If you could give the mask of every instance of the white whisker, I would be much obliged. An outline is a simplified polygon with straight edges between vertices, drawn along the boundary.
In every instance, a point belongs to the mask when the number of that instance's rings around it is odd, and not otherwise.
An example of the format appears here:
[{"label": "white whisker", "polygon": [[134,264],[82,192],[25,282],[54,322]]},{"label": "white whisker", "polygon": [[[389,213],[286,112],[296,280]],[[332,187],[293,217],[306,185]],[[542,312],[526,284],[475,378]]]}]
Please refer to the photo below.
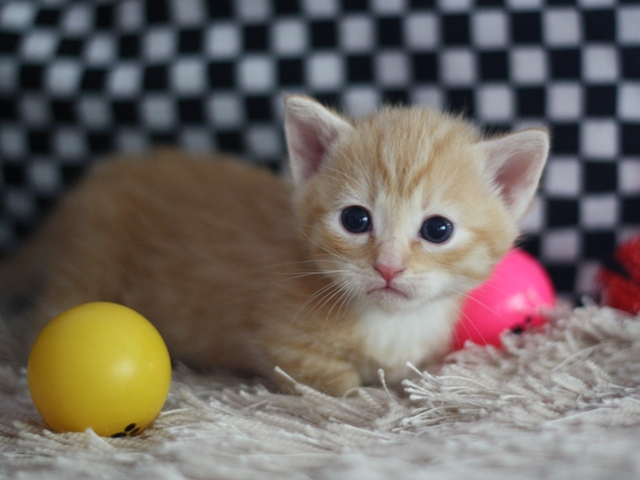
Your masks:
[{"label": "white whisker", "polygon": [[[322,288],[312,294],[301,306],[296,313],[292,316],[291,322],[297,321],[298,317],[309,304],[324,294],[329,290],[335,287],[333,283],[329,283]],[[315,310],[315,306],[311,311],[305,315],[305,320],[309,314]]]},{"label": "white whisker", "polygon": [[[336,295],[341,294],[342,290],[341,286],[339,284],[337,289],[330,295],[324,299],[324,301],[320,304],[317,307],[314,311],[318,311],[320,310],[327,305],[327,303],[331,301]],[[335,282],[334,285],[335,285],[339,282]]]}]

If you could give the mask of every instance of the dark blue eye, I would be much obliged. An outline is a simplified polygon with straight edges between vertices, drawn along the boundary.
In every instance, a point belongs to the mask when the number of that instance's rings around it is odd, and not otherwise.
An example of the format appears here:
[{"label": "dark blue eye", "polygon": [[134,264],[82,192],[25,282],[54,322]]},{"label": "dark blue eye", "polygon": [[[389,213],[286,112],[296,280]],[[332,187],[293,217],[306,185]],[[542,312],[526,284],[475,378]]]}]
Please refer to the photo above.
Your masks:
[{"label": "dark blue eye", "polygon": [[432,243],[442,243],[448,240],[452,235],[454,227],[452,222],[441,216],[434,216],[425,220],[421,228],[420,233],[421,237]]},{"label": "dark blue eye", "polygon": [[364,207],[356,206],[351,206],[342,210],[341,219],[343,225],[346,230],[352,233],[363,233],[369,231],[371,228],[371,218],[369,212]]}]

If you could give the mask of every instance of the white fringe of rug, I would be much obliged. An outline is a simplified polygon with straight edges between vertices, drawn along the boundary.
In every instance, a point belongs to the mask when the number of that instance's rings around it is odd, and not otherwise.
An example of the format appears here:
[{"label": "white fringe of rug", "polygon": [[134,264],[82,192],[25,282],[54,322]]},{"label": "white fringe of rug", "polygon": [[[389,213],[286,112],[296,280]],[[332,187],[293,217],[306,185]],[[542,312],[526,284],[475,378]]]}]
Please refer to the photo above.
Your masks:
[{"label": "white fringe of rug", "polygon": [[425,479],[493,479],[640,478],[640,318],[629,318],[611,309],[592,307],[575,310],[539,332],[505,337],[506,349],[471,346],[451,355],[438,375],[421,372],[404,384],[405,396],[377,388],[360,389],[355,396],[337,400],[298,384],[299,397],[273,393],[261,384],[245,384],[221,374],[204,376],[177,368],[167,404],[152,428],[135,438],[105,439],[92,433],[56,434],[45,429],[30,401],[24,374],[16,375],[7,367],[0,367],[0,476],[30,479],[72,478],[201,479]]}]

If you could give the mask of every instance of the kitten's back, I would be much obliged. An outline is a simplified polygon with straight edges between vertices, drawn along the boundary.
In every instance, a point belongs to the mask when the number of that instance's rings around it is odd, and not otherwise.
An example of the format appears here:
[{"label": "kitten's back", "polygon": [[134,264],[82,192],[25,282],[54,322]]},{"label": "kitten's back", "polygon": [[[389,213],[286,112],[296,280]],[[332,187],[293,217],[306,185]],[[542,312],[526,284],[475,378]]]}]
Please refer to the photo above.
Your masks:
[{"label": "kitten's back", "polygon": [[305,255],[292,219],[289,184],[267,170],[254,167],[228,157],[200,158],[172,150],[160,150],[141,158],[121,157],[98,165],[60,204],[20,254],[3,267],[7,286],[17,289],[15,272],[22,272],[22,281],[38,291],[44,309],[36,312],[36,330],[61,311],[83,302],[99,300],[123,303],[150,317],[168,341],[173,355],[195,366],[206,367],[208,363],[242,369],[253,361],[247,335],[234,341],[229,329],[251,332],[256,302],[264,301],[266,290],[284,290],[280,281],[292,276]]}]

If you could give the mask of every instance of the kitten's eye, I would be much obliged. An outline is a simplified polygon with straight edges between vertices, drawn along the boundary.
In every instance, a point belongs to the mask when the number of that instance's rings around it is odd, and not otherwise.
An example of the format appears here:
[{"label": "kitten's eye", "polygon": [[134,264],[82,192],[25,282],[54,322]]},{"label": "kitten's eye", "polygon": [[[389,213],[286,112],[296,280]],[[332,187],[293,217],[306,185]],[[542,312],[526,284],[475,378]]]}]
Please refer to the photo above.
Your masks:
[{"label": "kitten's eye", "polygon": [[358,206],[351,206],[346,208],[342,211],[341,218],[342,223],[346,230],[352,233],[363,233],[369,231],[371,228],[371,220],[369,212],[365,208]]},{"label": "kitten's eye", "polygon": [[441,216],[434,216],[425,220],[421,228],[420,233],[421,237],[432,243],[443,243],[451,237],[454,227],[452,222]]}]

